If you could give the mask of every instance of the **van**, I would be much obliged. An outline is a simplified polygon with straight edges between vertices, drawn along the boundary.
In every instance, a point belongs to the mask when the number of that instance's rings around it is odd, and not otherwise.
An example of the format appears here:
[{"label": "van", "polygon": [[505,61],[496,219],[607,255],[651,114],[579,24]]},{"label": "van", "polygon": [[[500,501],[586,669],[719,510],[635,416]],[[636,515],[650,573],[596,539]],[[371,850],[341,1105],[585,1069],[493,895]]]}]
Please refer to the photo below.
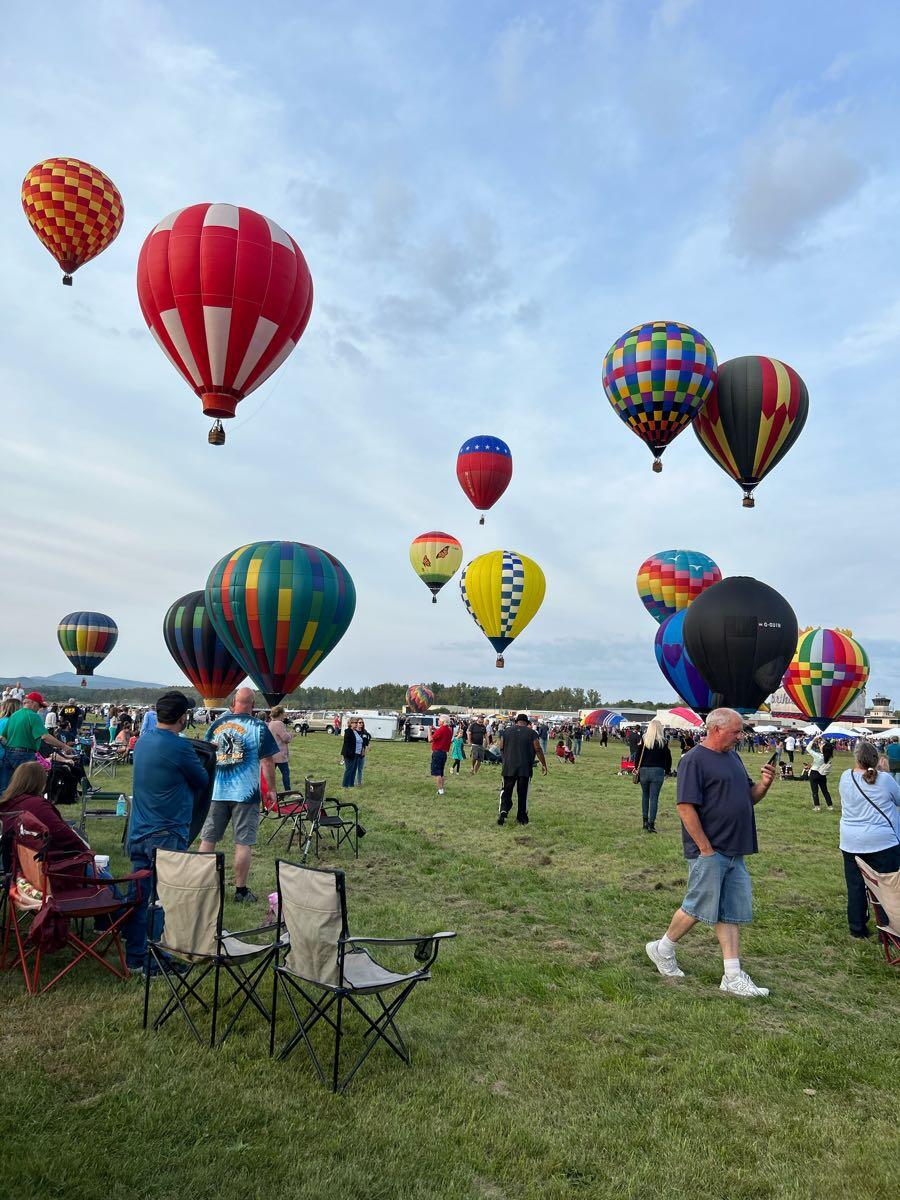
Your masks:
[{"label": "van", "polygon": [[321,710],[297,715],[291,722],[294,728],[300,730],[305,723],[308,732],[320,732],[324,731],[334,735],[340,731],[340,718],[335,714]]}]

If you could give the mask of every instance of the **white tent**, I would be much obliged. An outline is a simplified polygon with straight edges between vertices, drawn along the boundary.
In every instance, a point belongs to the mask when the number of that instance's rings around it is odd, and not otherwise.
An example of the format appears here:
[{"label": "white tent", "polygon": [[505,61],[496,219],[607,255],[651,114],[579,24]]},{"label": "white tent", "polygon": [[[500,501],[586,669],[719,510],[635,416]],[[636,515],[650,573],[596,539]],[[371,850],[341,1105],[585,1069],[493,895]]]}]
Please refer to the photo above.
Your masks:
[{"label": "white tent", "polygon": [[873,740],[885,740],[896,737],[900,739],[900,726],[896,726],[880,731],[871,735]]},{"label": "white tent", "polygon": [[779,731],[779,727],[771,725],[759,725],[754,727],[754,733],[773,733]]}]

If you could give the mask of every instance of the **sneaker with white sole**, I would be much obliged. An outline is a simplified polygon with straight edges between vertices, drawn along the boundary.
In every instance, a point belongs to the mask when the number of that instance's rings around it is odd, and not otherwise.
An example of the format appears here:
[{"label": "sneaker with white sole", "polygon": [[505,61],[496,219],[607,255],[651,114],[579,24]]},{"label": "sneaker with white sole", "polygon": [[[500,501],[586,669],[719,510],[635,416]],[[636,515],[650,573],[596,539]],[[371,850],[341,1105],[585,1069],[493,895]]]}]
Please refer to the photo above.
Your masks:
[{"label": "sneaker with white sole", "polygon": [[667,956],[662,954],[658,948],[658,941],[651,941],[644,946],[648,956],[663,976],[674,978],[684,977],[684,973],[678,965],[675,955]]},{"label": "sneaker with white sole", "polygon": [[765,997],[769,995],[769,989],[757,986],[745,971],[741,971],[736,977],[730,979],[724,975],[720,984],[720,990],[729,994],[744,997]]}]

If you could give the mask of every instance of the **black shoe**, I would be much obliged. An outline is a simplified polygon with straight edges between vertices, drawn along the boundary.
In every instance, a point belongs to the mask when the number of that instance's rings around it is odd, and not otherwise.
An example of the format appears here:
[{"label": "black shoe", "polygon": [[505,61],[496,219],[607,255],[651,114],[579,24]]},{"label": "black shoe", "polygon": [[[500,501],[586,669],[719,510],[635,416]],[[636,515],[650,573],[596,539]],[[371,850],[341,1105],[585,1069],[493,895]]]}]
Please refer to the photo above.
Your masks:
[{"label": "black shoe", "polygon": [[654,822],[648,822],[646,828],[648,832],[655,833],[657,832]]},{"label": "black shoe", "polygon": [[864,939],[872,936],[871,931],[867,928],[860,930],[850,930],[851,937],[859,939]]},{"label": "black shoe", "polygon": [[517,817],[516,823],[523,826],[529,824],[529,819],[527,815],[522,818]]},{"label": "black shoe", "polygon": [[248,888],[246,892],[242,893],[236,889],[234,897],[234,903],[258,903],[258,897]]},{"label": "black shoe", "polygon": [[643,818],[642,821],[642,828],[647,831],[649,823],[647,818]]},{"label": "black shoe", "polygon": [[498,826],[503,826],[506,822],[507,814],[502,811],[498,816],[497,822]]}]

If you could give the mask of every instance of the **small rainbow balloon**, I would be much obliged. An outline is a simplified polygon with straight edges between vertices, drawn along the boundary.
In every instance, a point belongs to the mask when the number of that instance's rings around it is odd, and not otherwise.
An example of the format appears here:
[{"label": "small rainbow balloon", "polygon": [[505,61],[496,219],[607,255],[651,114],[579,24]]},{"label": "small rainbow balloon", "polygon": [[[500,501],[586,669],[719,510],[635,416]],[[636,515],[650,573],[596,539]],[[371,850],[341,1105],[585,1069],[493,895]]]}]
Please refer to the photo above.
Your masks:
[{"label": "small rainbow balloon", "polygon": [[438,593],[460,567],[462,560],[462,548],[460,542],[454,536],[438,531],[432,531],[418,535],[411,544],[409,552],[411,565],[416,573],[432,593],[432,602],[436,603]]},{"label": "small rainbow balloon", "polygon": [[408,707],[419,713],[425,713],[434,701],[434,693],[424,684],[412,684],[407,688],[406,697],[406,702]]},{"label": "small rainbow balloon", "polygon": [[637,574],[637,590],[643,604],[653,618],[660,624],[675,613],[684,609],[708,587],[720,581],[722,577],[720,569],[710,557],[700,552],[676,549],[658,552],[647,558],[641,565]]},{"label": "small rainbow balloon", "polygon": [[862,646],[851,636],[837,629],[817,627],[802,632],[794,655],[782,680],[782,685],[798,708],[815,724],[824,729],[841,715],[867,682],[870,667],[868,657]]}]

